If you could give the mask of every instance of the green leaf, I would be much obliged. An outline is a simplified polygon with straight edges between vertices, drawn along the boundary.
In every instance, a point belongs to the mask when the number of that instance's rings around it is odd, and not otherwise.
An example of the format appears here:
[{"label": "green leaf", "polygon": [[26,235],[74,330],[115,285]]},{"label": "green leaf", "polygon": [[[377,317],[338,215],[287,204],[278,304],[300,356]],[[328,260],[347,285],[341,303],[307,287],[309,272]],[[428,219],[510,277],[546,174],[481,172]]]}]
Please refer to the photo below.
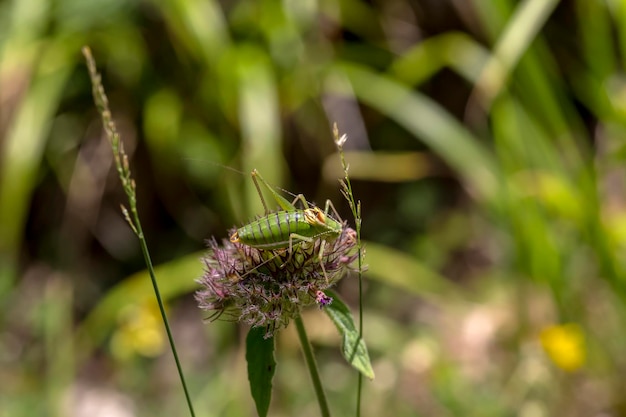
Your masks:
[{"label": "green leaf", "polygon": [[248,377],[250,384],[251,393],[256,405],[258,416],[265,417],[268,411],[271,398],[272,379],[275,372],[276,364],[274,357],[274,338],[264,339],[265,330],[261,327],[250,328],[246,340],[246,359],[248,367]]},{"label": "green leaf", "polygon": [[374,379],[374,374],[365,342],[360,336],[358,331],[355,326],[350,310],[338,296],[337,294],[331,291],[327,291],[327,294],[333,298],[333,302],[324,308],[325,311],[336,326],[342,336],[342,344],[341,349],[344,357],[350,365],[360,372],[369,379]]},{"label": "green leaf", "polygon": [[466,299],[467,295],[463,294],[458,286],[435,271],[426,264],[422,263],[412,255],[368,240],[364,245],[366,249],[368,279],[377,280],[388,285],[392,285],[400,289],[425,298],[432,302],[448,302],[452,300],[461,300]]}]

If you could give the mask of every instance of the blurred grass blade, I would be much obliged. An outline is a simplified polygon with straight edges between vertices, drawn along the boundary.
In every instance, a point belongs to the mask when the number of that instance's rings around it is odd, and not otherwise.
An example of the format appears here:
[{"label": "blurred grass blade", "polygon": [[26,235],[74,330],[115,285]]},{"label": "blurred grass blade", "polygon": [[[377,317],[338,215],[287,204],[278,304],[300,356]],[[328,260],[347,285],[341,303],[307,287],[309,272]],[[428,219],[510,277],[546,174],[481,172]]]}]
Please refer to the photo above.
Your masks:
[{"label": "blurred grass blade", "polygon": [[[582,53],[582,61],[576,77],[571,77],[571,81],[580,100],[585,103],[595,114],[599,120],[608,120],[620,115],[623,121],[624,95],[624,83],[622,71],[617,65],[618,59],[613,52],[616,47],[624,48],[615,45],[614,30],[621,31],[625,30],[618,21],[616,27],[612,27],[609,12],[604,2],[576,1],[576,9],[579,19],[578,31]],[[624,8],[624,1],[614,5],[615,8]]]},{"label": "blurred grass blade", "polygon": [[63,415],[64,404],[62,400],[66,391],[71,388],[75,372],[75,360],[72,311],[74,307],[74,294],[69,277],[58,274],[51,276],[45,284],[43,303],[39,306],[43,333],[46,364],[44,375],[47,389],[46,408],[53,415]]},{"label": "blurred grass blade", "polygon": [[614,34],[606,2],[583,0],[576,0],[576,6],[579,24],[578,26],[581,42],[582,50],[586,68],[588,68],[595,78],[606,81],[614,74],[619,71],[616,65]]},{"label": "blurred grass blade", "polygon": [[368,278],[381,281],[386,284],[392,285],[402,290],[430,299],[444,299],[448,300],[462,298],[459,289],[442,276],[421,263],[410,255],[385,246],[368,241],[364,243],[368,263],[367,272]]},{"label": "blurred grass blade", "polygon": [[412,86],[418,86],[444,68],[450,68],[473,84],[477,82],[484,66],[490,57],[490,51],[466,34],[462,33],[450,32],[426,39],[410,49],[390,66],[388,72],[400,81]]},{"label": "blurred grass blade", "polygon": [[507,80],[510,73],[528,48],[558,4],[560,0],[525,0],[519,4],[515,13],[508,23],[503,33],[494,47],[493,55],[486,65],[476,86],[476,90],[481,97],[484,109],[488,109],[492,101],[501,90]]},{"label": "blurred grass blade", "polygon": [[260,417],[266,417],[268,412],[271,398],[272,382],[276,367],[276,362],[274,356],[274,337],[264,339],[265,329],[262,327],[254,327],[249,330],[246,340],[246,360],[251,393],[256,405],[257,412]]},{"label": "blurred grass blade", "polygon": [[493,199],[497,185],[497,172],[493,158],[476,137],[436,102],[419,93],[415,92],[384,75],[375,73],[363,67],[349,64],[343,64],[335,68],[344,72],[351,82],[356,96],[363,102],[394,120],[414,135],[418,139],[424,142],[460,174],[466,185],[484,199]]},{"label": "blurred grass blade", "polygon": [[[528,39],[525,44],[513,39],[510,46],[525,47],[514,54],[517,60],[509,70],[514,72],[507,73],[504,77],[514,76],[507,93],[512,95],[536,122],[559,150],[569,152],[568,158],[580,159],[579,150],[585,150],[588,144],[584,139],[587,135],[587,129],[579,111],[571,99],[571,92],[568,87],[566,81],[576,85],[580,83],[580,76],[571,77],[571,80],[563,80],[558,58],[541,36],[536,33],[531,37],[533,30],[537,31],[540,20],[548,18],[550,2],[543,4],[533,4],[532,9],[523,13],[518,6],[516,15],[513,8],[517,3],[508,0],[497,2],[475,0],[482,24],[492,28],[492,37],[497,48],[506,48],[507,42],[503,34],[498,40],[499,33],[519,33]],[[478,85],[467,106],[468,118],[475,116],[480,109],[481,92]],[[543,14],[532,23],[529,16],[538,14],[540,8]],[[490,115],[492,102],[483,108]],[[520,19],[517,28],[511,22],[513,18]],[[498,96],[503,95],[503,90],[493,92]],[[495,52],[492,60],[498,59]],[[577,42],[573,39],[572,45]]]},{"label": "blurred grass blade", "polygon": [[[435,169],[429,156],[421,152],[382,152],[360,151],[344,151],[346,161],[350,168],[349,174],[352,179],[395,183],[409,181],[415,181],[434,174]],[[343,175],[339,154],[335,153],[325,159],[322,170],[324,178],[330,183]],[[377,170],[371,170],[374,165]]]},{"label": "blurred grass blade", "polygon": [[[28,212],[31,198],[36,181],[49,129],[73,67],[74,61],[71,54],[72,42],[48,42],[42,49],[37,68],[20,68],[20,72],[34,71],[35,73],[14,117],[3,146],[4,151],[1,155],[0,168],[0,295],[6,291],[14,278],[16,258]],[[23,75],[16,73],[15,77]]]},{"label": "blurred grass blade", "polygon": [[371,380],[375,377],[365,342],[360,336],[349,309],[336,293],[327,290],[327,294],[333,298],[333,302],[329,305],[324,307],[324,311],[334,323],[342,338],[341,351],[343,356],[350,365],[365,376]]},{"label": "blurred grass blade", "polygon": [[626,67],[626,2],[621,1],[614,4],[613,11],[613,16],[615,20],[615,29],[617,33],[617,41],[620,53],[619,56],[620,63],[622,68]]},{"label": "blurred grass blade", "polygon": [[219,56],[229,43],[227,25],[220,6],[217,1],[207,0],[169,0],[165,1],[153,1],[154,5],[162,9],[162,16],[168,22],[168,27],[177,37],[180,44],[184,45],[190,54],[201,57],[208,66],[216,63]]},{"label": "blurred grass blade", "polygon": [[503,94],[493,106],[491,114],[492,118],[492,129],[498,154],[503,165],[510,169],[511,175],[517,170],[523,170],[529,167],[535,167],[541,169],[548,169],[566,176],[567,172],[563,157],[570,154],[574,149],[568,147],[563,150],[557,148],[553,140],[545,130],[545,126],[540,123],[513,95]]},{"label": "blurred grass blade", "polygon": [[[270,184],[281,185],[284,163],[281,146],[281,126],[279,114],[279,107],[276,89],[277,87],[269,57],[261,50],[251,46],[244,46],[238,50],[237,68],[236,72],[238,81],[239,105],[239,114],[241,127],[243,168],[247,172],[258,169]],[[258,214],[264,211],[252,181],[245,181],[247,205],[250,211],[248,215]]]}]

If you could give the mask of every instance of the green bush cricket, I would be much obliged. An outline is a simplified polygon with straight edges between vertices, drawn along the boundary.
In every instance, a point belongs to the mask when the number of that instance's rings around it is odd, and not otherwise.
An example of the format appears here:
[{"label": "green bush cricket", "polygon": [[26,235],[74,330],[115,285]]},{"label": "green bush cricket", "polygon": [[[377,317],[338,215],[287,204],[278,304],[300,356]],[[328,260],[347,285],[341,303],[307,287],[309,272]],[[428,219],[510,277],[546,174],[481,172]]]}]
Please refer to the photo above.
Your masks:
[{"label": "green bush cricket", "polygon": [[[322,261],[326,242],[331,242],[338,238],[343,229],[342,223],[329,215],[329,209],[333,210],[335,216],[339,217],[331,201],[327,199],[324,211],[315,206],[311,207],[302,194],[298,194],[291,203],[275,191],[255,169],[251,175],[266,212],[265,215],[237,229],[230,237],[230,242],[238,242],[262,250],[289,249],[289,261],[293,252],[294,244],[312,243],[321,238],[318,257],[323,270],[326,275]],[[270,192],[282,210],[271,212],[269,211],[258,182],[259,180]],[[304,208],[299,210],[295,205],[299,200]]]}]

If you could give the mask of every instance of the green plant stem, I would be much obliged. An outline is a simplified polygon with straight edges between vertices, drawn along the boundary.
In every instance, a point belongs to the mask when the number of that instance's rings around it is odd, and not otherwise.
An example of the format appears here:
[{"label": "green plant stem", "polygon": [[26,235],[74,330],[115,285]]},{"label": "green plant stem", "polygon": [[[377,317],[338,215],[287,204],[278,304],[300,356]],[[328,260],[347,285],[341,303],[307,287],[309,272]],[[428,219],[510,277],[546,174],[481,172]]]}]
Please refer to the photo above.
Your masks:
[{"label": "green plant stem", "polygon": [[327,400],[323,388],[317,366],[309,340],[301,317],[299,315],[295,320],[296,327],[306,362],[316,393],[322,417],[330,417],[330,413]]},{"label": "green plant stem", "polygon": [[[344,171],[343,192],[345,197],[348,201],[350,207],[354,218],[357,237],[358,271],[358,289],[359,311],[359,339],[363,339],[363,290],[362,286],[363,254],[361,236],[361,226],[362,222],[360,201],[355,201],[348,171],[348,165],[345,160],[345,156],[343,150],[343,143],[345,140],[340,139],[336,122],[333,127],[333,133],[340,157],[342,166]],[[358,375],[356,413],[356,417],[360,417],[361,413],[361,400],[363,375],[359,371]]]},{"label": "green plant stem", "polygon": [[131,205],[131,210],[133,214],[138,233],[141,248],[149,273],[161,315],[165,328],[169,343],[171,347],[176,366],[191,416],[195,417],[195,414],[183,371],[180,363],[175,344],[171,331],[158,286],[152,263],[145,238],[141,226],[136,208]]},{"label": "green plant stem", "polygon": [[96,64],[89,47],[83,47],[83,51],[87,64],[92,83],[94,100],[102,119],[104,129],[112,147],[116,166],[124,190],[128,197],[132,218],[122,205],[122,211],[131,228],[138,237],[144,260],[148,270],[161,315],[183,389],[191,416],[195,417],[195,414],[175,345],[158,286],[147,244],[141,225],[137,207],[135,183],[131,176],[128,158],[124,151],[123,144],[112,118],[106,95],[96,68]]}]

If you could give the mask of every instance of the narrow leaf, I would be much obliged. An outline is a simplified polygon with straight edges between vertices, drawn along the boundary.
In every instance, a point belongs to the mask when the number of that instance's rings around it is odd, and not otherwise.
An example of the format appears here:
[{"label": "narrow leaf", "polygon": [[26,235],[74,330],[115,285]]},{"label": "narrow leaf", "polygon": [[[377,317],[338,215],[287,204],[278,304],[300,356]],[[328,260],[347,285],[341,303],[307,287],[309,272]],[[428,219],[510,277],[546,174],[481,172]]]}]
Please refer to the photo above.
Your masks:
[{"label": "narrow leaf", "polygon": [[258,415],[261,417],[267,416],[268,411],[271,398],[272,380],[275,371],[276,365],[274,357],[274,338],[264,339],[265,330],[261,327],[257,327],[250,329],[246,339],[246,359],[248,367],[248,377],[250,385],[251,393],[256,405]]},{"label": "narrow leaf", "polygon": [[342,337],[342,344],[341,349],[344,357],[350,365],[360,372],[369,379],[374,379],[374,374],[365,342],[360,336],[356,328],[350,311],[343,301],[342,301],[335,292],[327,291],[328,295],[333,298],[333,302],[329,305],[324,307],[324,310],[336,326]]}]

